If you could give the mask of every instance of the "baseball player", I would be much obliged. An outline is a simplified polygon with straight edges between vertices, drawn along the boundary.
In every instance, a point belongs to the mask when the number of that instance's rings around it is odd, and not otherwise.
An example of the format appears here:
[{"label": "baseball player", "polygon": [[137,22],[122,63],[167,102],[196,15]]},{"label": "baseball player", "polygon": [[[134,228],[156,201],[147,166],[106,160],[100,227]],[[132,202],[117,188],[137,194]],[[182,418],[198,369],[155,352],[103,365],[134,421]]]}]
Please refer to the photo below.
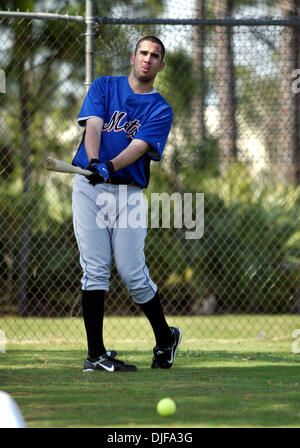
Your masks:
[{"label": "baseball player", "polygon": [[139,40],[130,59],[131,69],[129,76],[105,76],[97,78],[89,88],[78,117],[79,125],[85,127],[82,140],[72,164],[92,171],[90,177],[75,175],[72,201],[74,229],[80,253],[80,260],[83,271],[82,282],[82,309],[87,338],[88,354],[84,364],[84,371],[101,370],[110,372],[123,371],[137,371],[136,366],[127,364],[117,358],[117,352],[106,350],[103,340],[103,323],[105,294],[109,289],[109,283],[112,254],[119,274],[134,302],[140,306],[152,326],[156,342],[151,368],[170,368],[173,364],[182,335],[180,328],[168,326],[160,301],[157,285],[152,281],[145,261],[144,248],[146,233],[146,225],[130,225],[128,218],[138,198],[142,201],[143,190],[149,183],[151,161],[160,161],[173,119],[171,107],[153,87],[155,77],[164,67],[164,44],[155,36],[146,36]]}]

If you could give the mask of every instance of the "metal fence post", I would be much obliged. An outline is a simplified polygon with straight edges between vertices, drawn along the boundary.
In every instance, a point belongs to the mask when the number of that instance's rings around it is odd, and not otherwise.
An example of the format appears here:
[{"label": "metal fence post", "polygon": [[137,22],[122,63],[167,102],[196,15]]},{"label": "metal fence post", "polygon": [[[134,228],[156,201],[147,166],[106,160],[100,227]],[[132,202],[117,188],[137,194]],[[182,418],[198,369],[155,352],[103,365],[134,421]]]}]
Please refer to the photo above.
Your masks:
[{"label": "metal fence post", "polygon": [[95,13],[95,4],[94,0],[86,0],[86,10],[85,21],[86,25],[85,54],[85,86],[87,92],[94,79],[94,47]]},{"label": "metal fence post", "polygon": [[5,73],[1,68],[0,70],[0,93],[6,93],[6,80]]}]

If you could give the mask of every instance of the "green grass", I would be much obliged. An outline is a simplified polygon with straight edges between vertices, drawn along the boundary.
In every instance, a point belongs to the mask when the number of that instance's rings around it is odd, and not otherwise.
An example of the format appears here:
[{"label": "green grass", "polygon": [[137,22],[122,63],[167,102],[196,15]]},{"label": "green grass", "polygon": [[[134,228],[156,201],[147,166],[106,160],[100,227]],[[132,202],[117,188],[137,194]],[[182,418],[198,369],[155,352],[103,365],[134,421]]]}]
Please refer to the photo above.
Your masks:
[{"label": "green grass", "polygon": [[[300,315],[229,315],[169,317],[167,322],[171,325],[176,325],[181,327],[184,333],[184,341],[191,341],[202,339],[213,339],[256,338],[260,335],[270,338],[278,339],[283,338],[290,338],[294,329],[300,328]],[[45,341],[68,342],[84,342],[85,336],[82,318],[26,318],[6,317],[0,319],[0,328],[5,331],[7,339],[12,343],[20,341],[35,342]],[[106,334],[106,340],[117,341],[129,340],[135,342],[137,348],[140,342],[151,342],[153,338],[151,330],[144,317],[105,317],[104,330]]]},{"label": "green grass", "polygon": [[[82,373],[82,368],[86,353],[85,341],[80,320],[76,322],[77,333],[73,332],[73,341],[63,339],[62,334],[69,334],[69,320],[14,319],[8,326],[8,321],[0,320],[0,327],[9,333],[5,353],[0,354],[0,389],[10,393],[18,404],[29,428],[174,428],[300,427],[300,354],[292,352],[291,328],[296,329],[295,321],[288,323],[287,317],[283,320],[286,332],[275,336],[256,337],[249,330],[249,337],[238,338],[235,330],[244,320],[239,316],[231,317],[233,332],[228,332],[228,316],[218,318],[219,326],[227,329],[219,332],[224,337],[198,337],[188,333],[188,318],[175,319],[186,330],[173,368],[167,371],[150,369],[153,343],[151,332],[146,328],[139,338],[128,338],[114,331],[108,335],[109,323],[114,324],[114,318],[106,324],[107,347],[119,350],[120,358],[137,365],[138,372],[112,374],[105,372]],[[169,396],[177,403],[177,413],[171,417],[160,417],[156,412],[156,405],[159,399]],[[145,320],[122,318],[124,335],[132,333],[134,322],[136,329],[145,325]],[[24,338],[24,329],[29,323],[36,326],[36,338]],[[274,326],[279,325],[278,319],[275,315]],[[198,318],[199,324],[205,320]]]}]

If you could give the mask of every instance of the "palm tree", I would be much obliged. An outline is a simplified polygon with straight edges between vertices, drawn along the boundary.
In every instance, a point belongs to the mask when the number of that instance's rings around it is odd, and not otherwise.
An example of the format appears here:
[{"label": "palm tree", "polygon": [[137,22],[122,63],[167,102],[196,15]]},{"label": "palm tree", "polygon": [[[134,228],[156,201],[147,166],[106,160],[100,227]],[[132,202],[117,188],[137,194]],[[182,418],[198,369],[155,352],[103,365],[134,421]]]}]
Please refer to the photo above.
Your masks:
[{"label": "palm tree", "polygon": [[[292,77],[293,71],[299,67],[300,59],[299,55],[300,45],[300,32],[298,28],[293,26],[287,27],[283,30],[281,38],[281,49],[280,62],[281,66],[279,90],[279,100],[281,108],[281,113],[279,139],[279,149],[277,157],[278,173],[283,181],[292,181],[300,185],[300,132],[299,128],[300,120],[300,103],[299,96],[294,93],[292,89]],[[283,19],[300,18],[300,0],[285,0],[280,3]]]},{"label": "palm tree", "polygon": [[[219,109],[220,117],[219,124],[221,131],[219,141],[220,159],[224,162],[237,158],[237,146],[236,148],[237,132],[236,119],[235,114],[236,110],[235,91],[235,79],[232,44],[232,29],[227,26],[221,26],[217,25],[215,31],[216,65],[215,69],[216,83],[219,100]],[[214,4],[214,14],[216,19],[223,19],[231,17],[233,6],[233,0],[216,0]]]},{"label": "palm tree", "polygon": [[[205,69],[204,65],[205,49],[205,30],[203,26],[199,25],[193,27],[193,65],[194,77],[196,84],[194,95],[194,100],[192,106],[192,130],[195,143],[200,144],[203,139],[206,135],[205,114]],[[205,12],[205,0],[196,0],[195,7],[195,13],[194,15],[196,19],[203,19]]]}]

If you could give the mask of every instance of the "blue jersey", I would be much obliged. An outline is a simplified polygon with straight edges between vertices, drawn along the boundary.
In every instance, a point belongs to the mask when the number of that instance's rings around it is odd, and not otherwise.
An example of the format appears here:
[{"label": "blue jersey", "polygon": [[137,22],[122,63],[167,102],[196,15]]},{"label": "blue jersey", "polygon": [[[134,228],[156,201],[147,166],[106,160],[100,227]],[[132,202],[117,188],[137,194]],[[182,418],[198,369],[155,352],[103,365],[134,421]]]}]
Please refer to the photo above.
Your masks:
[{"label": "blue jersey", "polygon": [[[155,89],[151,92],[146,94],[135,94],[129,85],[128,78],[124,76],[116,77],[105,76],[96,79],[90,87],[78,116],[78,121],[81,126],[85,126],[86,120],[91,117],[101,117],[104,121],[99,152],[99,158],[100,162],[106,162],[114,158],[129,145],[133,138],[137,138],[145,141],[149,144],[151,149],[132,164],[114,173],[112,177],[116,176],[128,182],[133,182],[145,188],[148,184],[150,173],[150,160],[160,161],[172,123],[173,116],[171,107],[166,101]],[[73,160],[73,165],[86,168],[89,163],[85,148],[84,137]]]}]

